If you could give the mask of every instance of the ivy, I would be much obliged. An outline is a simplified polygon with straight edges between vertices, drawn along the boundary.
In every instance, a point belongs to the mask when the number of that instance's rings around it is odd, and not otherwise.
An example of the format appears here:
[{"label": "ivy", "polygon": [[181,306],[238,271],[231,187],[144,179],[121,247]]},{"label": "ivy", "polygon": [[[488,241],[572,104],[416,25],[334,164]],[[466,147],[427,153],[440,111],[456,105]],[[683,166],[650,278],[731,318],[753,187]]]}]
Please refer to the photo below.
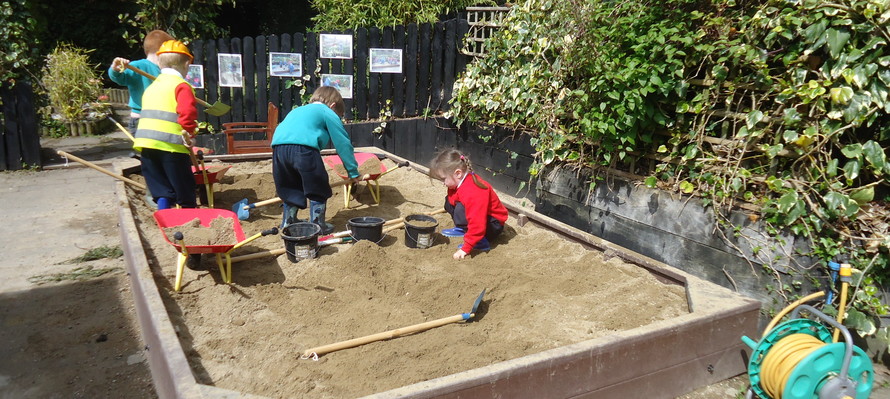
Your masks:
[{"label": "ivy", "polygon": [[[870,0],[773,0],[753,1],[715,0],[611,1],[607,2],[527,0],[513,6],[503,29],[485,43],[487,55],[471,63],[455,85],[451,111],[456,121],[498,125],[530,133],[536,157],[530,171],[533,176],[552,164],[572,164],[599,169],[606,167],[638,174],[645,185],[696,195],[714,210],[719,222],[729,225],[728,211],[742,200],[760,207],[758,218],[777,244],[788,233],[804,238],[812,245],[795,254],[816,259],[816,265],[797,265],[808,281],[825,275],[825,261],[844,259],[861,272],[851,305],[861,314],[884,315],[888,308],[878,300],[875,287],[889,283],[890,213],[890,167],[886,154],[890,131],[890,2]],[[749,255],[779,279],[791,255],[767,260],[762,249]],[[646,154],[657,154],[660,161],[653,170],[640,167]],[[794,294],[794,286],[777,281],[782,297]]]}]

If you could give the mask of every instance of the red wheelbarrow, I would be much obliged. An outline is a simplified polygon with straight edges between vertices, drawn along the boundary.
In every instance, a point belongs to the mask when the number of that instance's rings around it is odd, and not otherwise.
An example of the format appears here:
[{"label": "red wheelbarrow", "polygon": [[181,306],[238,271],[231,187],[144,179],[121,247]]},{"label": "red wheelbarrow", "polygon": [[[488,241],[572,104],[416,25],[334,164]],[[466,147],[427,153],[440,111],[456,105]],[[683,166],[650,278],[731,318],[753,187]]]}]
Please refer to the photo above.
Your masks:
[{"label": "red wheelbarrow", "polygon": [[[237,216],[234,212],[228,210],[207,208],[184,208],[180,209],[173,208],[156,211],[153,216],[165,240],[172,245],[179,252],[174,290],[179,292],[185,263],[189,254],[214,253],[223,281],[228,284],[232,283],[231,268],[231,252],[240,247],[262,236],[279,233],[277,227],[258,233],[250,237],[246,238]],[[175,232],[172,242],[165,229],[184,225],[198,218],[202,227],[210,227],[212,221],[219,217],[232,219],[235,237],[232,244],[214,245],[185,245],[185,235],[181,232]],[[225,255],[225,265],[222,259]]]},{"label": "red wheelbarrow", "polygon": [[195,166],[191,167],[196,184],[202,192],[201,193],[204,197],[201,198],[202,204],[212,208],[214,207],[213,196],[213,184],[219,181],[225,174],[232,165],[218,166],[220,165],[205,166],[202,160],[200,169]]},{"label": "red wheelbarrow", "polygon": [[[373,198],[376,204],[380,203],[379,185],[378,178],[387,172],[387,168],[381,161],[380,166],[380,173],[371,173],[363,175],[361,180],[366,182]],[[343,179],[349,179],[348,173],[345,172],[341,158],[337,155],[322,156],[323,161],[334,170],[337,175]],[[378,158],[376,154],[370,153],[355,153],[354,155],[358,166],[370,160]],[[352,187],[351,183],[344,186],[344,207],[348,208],[351,195]]]}]

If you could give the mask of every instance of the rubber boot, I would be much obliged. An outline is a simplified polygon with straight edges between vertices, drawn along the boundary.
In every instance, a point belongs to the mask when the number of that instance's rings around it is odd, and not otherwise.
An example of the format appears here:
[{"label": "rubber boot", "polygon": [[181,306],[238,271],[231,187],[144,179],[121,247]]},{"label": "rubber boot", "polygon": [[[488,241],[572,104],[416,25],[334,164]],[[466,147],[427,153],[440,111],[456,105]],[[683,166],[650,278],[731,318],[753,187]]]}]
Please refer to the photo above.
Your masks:
[{"label": "rubber boot", "polygon": [[170,207],[170,202],[168,198],[164,197],[159,197],[157,200],[157,209],[160,210],[169,209]]},{"label": "rubber boot", "polygon": [[303,221],[299,219],[298,220],[297,216],[299,208],[285,204],[283,204],[283,209],[281,229],[283,230],[287,225],[299,222]]},{"label": "rubber boot", "polygon": [[326,202],[310,201],[310,217],[309,221],[316,224],[321,227],[322,233],[325,235],[333,233],[334,227],[332,224],[326,223],[325,218],[326,206]]}]

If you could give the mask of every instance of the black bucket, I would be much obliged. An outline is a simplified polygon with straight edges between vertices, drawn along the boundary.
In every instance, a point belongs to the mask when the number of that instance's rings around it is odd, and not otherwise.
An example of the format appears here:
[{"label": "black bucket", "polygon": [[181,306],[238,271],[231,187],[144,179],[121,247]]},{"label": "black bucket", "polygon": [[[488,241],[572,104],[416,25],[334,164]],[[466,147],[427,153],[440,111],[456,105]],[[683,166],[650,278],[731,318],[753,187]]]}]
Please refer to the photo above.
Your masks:
[{"label": "black bucket", "polygon": [[362,240],[368,240],[377,243],[382,239],[382,228],[385,221],[384,219],[377,217],[358,217],[349,219],[347,226],[351,232],[351,235],[355,241]]},{"label": "black bucket", "polygon": [[282,232],[282,237],[284,241],[287,257],[290,261],[295,263],[301,260],[315,258],[318,250],[318,236],[322,229],[317,224],[306,222],[299,222],[285,226]]},{"label": "black bucket", "polygon": [[423,249],[431,247],[434,241],[434,236],[438,223],[431,215],[408,215],[405,219],[405,244],[410,248],[416,248]]}]

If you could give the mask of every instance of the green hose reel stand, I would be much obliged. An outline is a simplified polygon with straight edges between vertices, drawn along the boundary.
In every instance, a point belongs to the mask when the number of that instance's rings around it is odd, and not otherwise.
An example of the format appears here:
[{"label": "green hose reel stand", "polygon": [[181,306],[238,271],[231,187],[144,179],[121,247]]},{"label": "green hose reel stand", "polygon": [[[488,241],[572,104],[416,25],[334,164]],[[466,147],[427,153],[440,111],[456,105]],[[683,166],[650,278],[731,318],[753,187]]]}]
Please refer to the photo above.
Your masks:
[{"label": "green hose reel stand", "polygon": [[858,399],[867,399],[871,393],[874,376],[873,365],[865,352],[851,344],[849,332],[844,327],[817,310],[803,304],[809,312],[823,316],[836,327],[840,326],[846,340],[845,342],[832,343],[832,334],[823,324],[807,319],[792,319],[777,326],[757,343],[745,336],[740,339],[753,350],[748,366],[748,373],[751,387],[748,393],[750,399],[752,390],[760,399],[772,399],[761,386],[763,361],[768,353],[781,339],[793,334],[806,334],[826,343],[808,355],[794,367],[783,390],[782,399],[842,399],[848,397]]}]

